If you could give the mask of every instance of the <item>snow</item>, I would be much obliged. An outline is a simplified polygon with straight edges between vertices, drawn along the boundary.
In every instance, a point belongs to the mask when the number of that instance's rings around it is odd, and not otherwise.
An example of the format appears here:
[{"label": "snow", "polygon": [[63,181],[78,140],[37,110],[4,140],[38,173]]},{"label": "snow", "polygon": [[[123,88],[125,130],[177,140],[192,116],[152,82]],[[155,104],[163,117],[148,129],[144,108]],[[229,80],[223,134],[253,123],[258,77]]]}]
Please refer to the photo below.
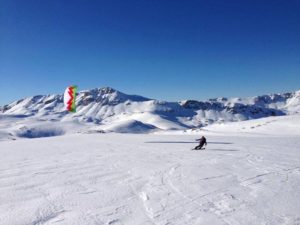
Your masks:
[{"label": "snow", "polygon": [[[173,131],[144,134],[91,133],[82,132],[102,127],[93,127],[85,126],[80,123],[53,121],[51,127],[49,121],[33,120],[29,117],[18,118],[4,115],[1,118],[0,135],[2,139],[0,146],[0,224],[19,225],[57,224],[64,225],[88,225],[99,224],[112,225],[125,224],[132,225],[151,224],[164,225],[168,224],[183,225],[208,224],[212,225],[239,224],[295,225],[300,223],[300,117],[296,115],[291,116],[273,117],[256,120],[224,124],[216,124],[206,127],[201,130]],[[8,132],[24,126],[33,129],[39,127],[51,129],[58,128],[64,130],[64,135],[44,138],[22,138],[15,136],[15,142],[7,139]],[[204,134],[207,138],[208,145],[205,151],[190,151],[196,144],[195,139]],[[137,128],[147,126],[133,120],[125,121],[119,125],[123,128],[130,126]]]},{"label": "snow", "polygon": [[[295,115],[300,114],[300,91],[281,94],[266,95],[246,98],[218,98],[205,101],[200,101],[190,100],[178,102],[168,102],[149,99],[141,96],[125,94],[111,88],[107,87],[105,88],[97,88],[79,92],[76,100],[77,108],[77,112],[73,113],[67,113],[64,106],[62,95],[39,95],[22,99],[7,105],[0,107],[0,123],[2,122],[1,116],[28,116],[27,120],[32,120],[34,124],[36,120],[56,121],[61,123],[70,122],[80,123],[84,126],[100,125],[104,129],[111,126],[116,127],[124,127],[124,121],[135,121],[144,127],[146,127],[145,131],[153,132],[153,129],[149,129],[149,126],[162,130],[182,130],[192,128],[197,128],[217,123],[241,121],[262,118],[272,116]],[[127,132],[136,132],[136,126],[131,126],[133,130],[127,128]],[[122,128],[121,132],[126,130]],[[111,129],[117,132],[117,129]],[[23,119],[18,122],[22,123]]]},{"label": "snow", "polygon": [[240,122],[236,122],[221,124],[215,124],[206,127],[202,129],[202,133],[204,131],[210,133],[221,134],[225,134],[231,133],[231,135],[239,136],[242,135],[258,135],[289,136],[287,137],[296,136],[300,136],[300,115],[294,115],[292,116],[271,117],[253,120],[244,121]]},{"label": "snow", "polygon": [[123,121],[118,122],[120,123],[115,123],[112,125],[107,125],[103,127],[104,129],[105,130],[110,132],[127,133],[147,133],[152,130],[157,128],[151,125],[145,124],[139,121],[133,120],[125,120]]}]

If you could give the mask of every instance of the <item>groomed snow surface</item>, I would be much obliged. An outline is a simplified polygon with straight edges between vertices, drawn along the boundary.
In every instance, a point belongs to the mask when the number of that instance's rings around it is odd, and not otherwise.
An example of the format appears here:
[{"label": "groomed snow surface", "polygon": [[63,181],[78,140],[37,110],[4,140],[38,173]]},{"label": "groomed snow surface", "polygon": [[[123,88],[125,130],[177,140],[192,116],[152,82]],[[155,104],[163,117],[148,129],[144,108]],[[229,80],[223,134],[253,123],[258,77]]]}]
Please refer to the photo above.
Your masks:
[{"label": "groomed snow surface", "polygon": [[[42,138],[30,138],[33,133],[23,136],[14,141],[8,139],[0,142],[0,225],[42,225],[46,224],[69,225],[149,225],[153,224],[166,225],[192,225],[196,224],[211,225],[240,224],[283,225],[300,225],[300,135],[299,117],[290,117],[270,118],[209,127],[205,130],[193,132],[144,134],[81,133]],[[209,143],[205,151],[191,151],[200,135],[205,135]]]}]

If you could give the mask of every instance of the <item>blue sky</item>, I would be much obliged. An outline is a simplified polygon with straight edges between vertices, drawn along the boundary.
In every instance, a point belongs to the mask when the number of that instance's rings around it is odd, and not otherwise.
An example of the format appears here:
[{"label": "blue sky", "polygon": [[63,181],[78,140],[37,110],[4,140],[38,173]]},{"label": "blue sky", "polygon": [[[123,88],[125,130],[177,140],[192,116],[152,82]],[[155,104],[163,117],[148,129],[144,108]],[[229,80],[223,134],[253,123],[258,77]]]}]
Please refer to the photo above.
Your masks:
[{"label": "blue sky", "polygon": [[110,86],[126,93],[143,95],[147,97],[165,100],[204,99],[221,96],[244,96],[300,90],[300,0],[227,0],[186,1],[178,0],[52,0],[0,0],[0,106],[23,97],[40,94],[62,93],[67,85],[77,84],[81,90],[97,87]]}]

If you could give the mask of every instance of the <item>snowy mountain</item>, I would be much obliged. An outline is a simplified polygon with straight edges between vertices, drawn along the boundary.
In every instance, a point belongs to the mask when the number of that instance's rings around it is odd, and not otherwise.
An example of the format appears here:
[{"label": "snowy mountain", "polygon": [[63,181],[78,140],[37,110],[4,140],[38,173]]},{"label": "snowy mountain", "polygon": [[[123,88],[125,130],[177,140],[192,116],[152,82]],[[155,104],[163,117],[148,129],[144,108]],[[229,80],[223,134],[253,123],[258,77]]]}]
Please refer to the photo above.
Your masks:
[{"label": "snowy mountain", "polygon": [[98,88],[79,92],[76,100],[77,106],[77,113],[66,113],[63,103],[63,95],[39,95],[19,100],[7,105],[0,107],[0,120],[8,119],[20,124],[20,118],[36,122],[39,121],[44,123],[59,122],[64,122],[70,124],[79,124],[83,126],[93,127],[93,129],[118,132],[131,132],[135,133],[146,132],[157,130],[173,130],[195,128],[205,126],[210,124],[228,122],[249,120],[272,116],[280,116],[292,114],[296,114],[300,112],[300,91],[288,93],[268,95],[246,98],[224,98],[210,99],[207,101],[188,100],[179,102],[168,102],[155,100],[135,95],[128,95],[108,87],[104,88]]},{"label": "snowy mountain", "polygon": [[[127,95],[110,88],[104,88],[80,92],[77,101],[79,110],[75,113],[65,113],[61,95],[37,96],[20,100],[1,108],[0,119],[0,190],[0,224],[18,225],[31,224],[83,225],[98,224],[114,225],[167,224],[182,225],[209,224],[213,225],[236,224],[250,225],[254,224],[291,225],[299,224],[300,199],[300,135],[299,92],[279,95],[270,95],[241,99],[236,98],[228,99],[222,98],[205,101],[162,102],[138,96]],[[204,151],[191,151],[198,143],[194,140],[205,134],[208,143]],[[198,129],[180,129],[203,125],[207,123],[214,123]],[[246,120],[232,123],[220,122]],[[50,137],[48,138],[34,139],[38,137]],[[269,117],[252,120],[264,116]]]}]

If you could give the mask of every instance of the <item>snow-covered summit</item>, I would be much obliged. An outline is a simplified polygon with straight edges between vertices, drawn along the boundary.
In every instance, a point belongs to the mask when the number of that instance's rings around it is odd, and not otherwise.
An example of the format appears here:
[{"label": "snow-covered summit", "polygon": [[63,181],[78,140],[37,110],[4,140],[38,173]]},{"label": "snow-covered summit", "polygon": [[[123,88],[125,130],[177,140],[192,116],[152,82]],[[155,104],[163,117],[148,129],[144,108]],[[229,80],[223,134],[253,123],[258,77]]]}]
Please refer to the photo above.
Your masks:
[{"label": "snow-covered summit", "polygon": [[[38,95],[31,97],[25,98],[11,103],[0,108],[0,112],[7,114],[17,114],[34,115],[43,112],[48,114],[52,111],[59,112],[64,111],[63,106],[63,95]],[[133,95],[128,95],[109,87],[105,87],[103,88],[97,88],[89,90],[80,91],[77,96],[77,100],[76,104],[81,108],[90,105],[91,103],[95,103],[99,105],[116,105],[128,101],[135,101],[137,102],[150,100],[141,96]]]},{"label": "snow-covered summit", "polygon": [[90,103],[95,102],[101,105],[115,105],[128,101],[137,101],[135,102],[146,101],[150,99],[141,96],[135,95],[128,95],[109,87],[105,87],[103,88],[97,88],[89,90],[81,91],[79,93],[78,97],[78,101],[77,103],[79,106],[82,105],[84,106],[89,104]]}]

